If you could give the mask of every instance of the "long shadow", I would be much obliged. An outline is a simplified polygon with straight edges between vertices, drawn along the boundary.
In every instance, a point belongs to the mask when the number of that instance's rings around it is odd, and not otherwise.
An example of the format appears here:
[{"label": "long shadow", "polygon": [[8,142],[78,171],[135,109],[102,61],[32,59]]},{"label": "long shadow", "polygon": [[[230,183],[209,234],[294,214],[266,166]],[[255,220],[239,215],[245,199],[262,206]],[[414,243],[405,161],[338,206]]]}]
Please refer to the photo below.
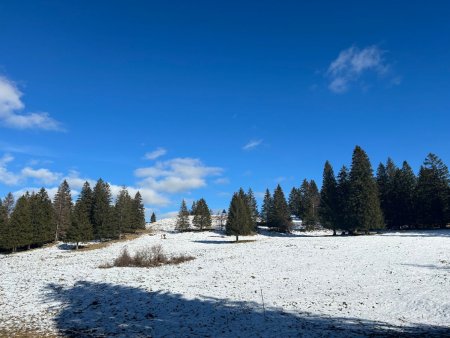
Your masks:
[{"label": "long shadow", "polygon": [[68,337],[423,337],[441,337],[450,335],[450,327],[419,325],[404,327],[393,326],[386,323],[353,318],[327,317],[304,312],[298,313],[288,313],[278,309],[263,309],[260,303],[236,302],[220,299],[209,298],[203,299],[184,299],[182,295],[158,292],[148,292],[142,289],[119,285],[82,281],[69,288],[50,283],[47,288],[47,298],[60,310],[55,319],[55,323],[60,335]]},{"label": "long shadow", "polygon": [[450,237],[450,229],[410,229],[406,230],[388,230],[382,233],[385,234],[390,234],[394,235],[397,233],[401,234],[401,237],[415,237],[413,238],[422,237]]},{"label": "long shadow", "polygon": [[428,269],[435,270],[440,270],[449,271],[450,273],[450,265],[442,265],[442,266],[430,264],[402,264],[402,265]]}]

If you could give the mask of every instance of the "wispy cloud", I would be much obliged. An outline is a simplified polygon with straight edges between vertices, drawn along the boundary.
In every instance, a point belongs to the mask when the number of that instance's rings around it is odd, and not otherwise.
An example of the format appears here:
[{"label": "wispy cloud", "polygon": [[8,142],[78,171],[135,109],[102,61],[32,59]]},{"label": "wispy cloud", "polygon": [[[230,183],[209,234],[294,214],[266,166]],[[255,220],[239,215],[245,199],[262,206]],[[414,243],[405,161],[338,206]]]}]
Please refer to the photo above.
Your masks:
[{"label": "wispy cloud", "polygon": [[341,51],[336,59],[329,65],[326,75],[329,80],[328,88],[335,93],[343,93],[348,91],[351,85],[358,82],[364,74],[371,72],[381,76],[387,74],[390,68],[384,57],[386,52],[375,46],[369,46],[362,49],[355,46]]},{"label": "wispy cloud", "polygon": [[167,152],[168,151],[164,148],[160,147],[155,150],[151,152],[146,153],[144,156],[144,158],[150,160],[154,160],[166,154]]},{"label": "wispy cloud", "polygon": [[261,139],[257,139],[255,140],[251,140],[246,144],[244,145],[242,149],[248,151],[253,149],[257,147],[262,144],[263,140]]},{"label": "wispy cloud", "polygon": [[157,162],[154,166],[150,167],[140,168],[134,171],[136,176],[143,179],[140,183],[141,185],[161,192],[170,193],[176,193],[204,187],[207,185],[206,180],[207,176],[218,176],[223,172],[223,168],[205,166],[199,159],[189,158],[176,158],[161,162]]},{"label": "wispy cloud", "polygon": [[19,129],[35,129],[59,131],[63,131],[64,129],[61,124],[61,123],[52,118],[47,112],[32,112],[24,114],[20,113],[25,107],[25,106],[21,99],[23,94],[12,81],[3,76],[0,76],[0,121],[4,126]]},{"label": "wispy cloud", "polygon": [[225,185],[230,183],[230,180],[229,179],[225,177],[220,177],[222,178],[216,178],[218,179],[214,180],[214,183],[220,185]]}]

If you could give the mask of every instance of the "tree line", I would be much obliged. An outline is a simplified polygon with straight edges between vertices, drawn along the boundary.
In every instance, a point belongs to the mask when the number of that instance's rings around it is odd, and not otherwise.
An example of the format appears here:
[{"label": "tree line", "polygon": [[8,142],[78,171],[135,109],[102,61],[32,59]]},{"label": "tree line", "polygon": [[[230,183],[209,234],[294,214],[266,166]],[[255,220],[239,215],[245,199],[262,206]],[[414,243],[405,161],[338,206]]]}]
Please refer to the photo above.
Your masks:
[{"label": "tree line", "polygon": [[439,157],[431,153],[426,158],[420,168],[417,177],[405,160],[399,168],[389,157],[386,164],[380,163],[375,176],[367,153],[357,145],[353,152],[350,170],[344,165],[335,177],[333,168],[328,160],[324,165],[322,186],[319,190],[314,180],[304,180],[300,187],[292,188],[287,201],[280,185],[276,187],[273,194],[266,188],[261,209],[259,213],[252,192],[245,194],[242,189],[234,194],[230,203],[226,227],[227,234],[237,236],[250,234],[255,231],[258,218],[259,223],[281,232],[290,232],[292,228],[292,216],[299,217],[306,228],[320,226],[333,230],[334,235],[338,229],[350,234],[360,231],[367,233],[371,230],[386,229],[398,229],[403,227],[416,228],[445,228],[450,221],[450,177],[448,168]]},{"label": "tree line", "polygon": [[145,229],[145,211],[141,195],[138,191],[132,198],[125,187],[120,190],[114,203],[109,184],[101,179],[99,179],[92,190],[89,183],[85,182],[77,200],[73,203],[70,187],[66,180],[61,183],[52,202],[45,189],[41,188],[39,192],[25,193],[15,201],[13,196],[10,192],[4,199],[0,199],[0,250],[14,252],[18,249],[35,247],[58,241],[63,241],[75,244],[77,250],[79,243],[94,240],[107,240],[120,238],[124,233],[131,233],[141,229]]},{"label": "tree line", "polygon": [[212,228],[212,222],[211,211],[208,206],[206,200],[203,198],[198,199],[200,200],[193,201],[192,205],[191,210],[188,210],[185,200],[183,198],[178,214],[175,227],[177,231],[185,231],[192,230],[191,226],[191,222],[189,216],[193,216],[192,223],[193,229],[201,230],[207,230]]}]

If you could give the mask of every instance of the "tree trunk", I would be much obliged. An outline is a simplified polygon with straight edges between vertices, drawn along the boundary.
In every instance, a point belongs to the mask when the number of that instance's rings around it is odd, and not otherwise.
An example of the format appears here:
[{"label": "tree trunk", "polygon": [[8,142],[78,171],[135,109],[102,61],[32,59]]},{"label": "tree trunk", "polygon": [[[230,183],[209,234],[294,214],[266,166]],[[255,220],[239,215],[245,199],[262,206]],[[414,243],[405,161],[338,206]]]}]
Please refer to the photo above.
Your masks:
[{"label": "tree trunk", "polygon": [[236,234],[236,242],[238,242],[239,238],[238,234],[237,236]]},{"label": "tree trunk", "polygon": [[76,248],[74,249],[78,250],[79,246],[79,242],[76,242]]},{"label": "tree trunk", "polygon": [[336,229],[333,229],[333,236],[336,236]]}]

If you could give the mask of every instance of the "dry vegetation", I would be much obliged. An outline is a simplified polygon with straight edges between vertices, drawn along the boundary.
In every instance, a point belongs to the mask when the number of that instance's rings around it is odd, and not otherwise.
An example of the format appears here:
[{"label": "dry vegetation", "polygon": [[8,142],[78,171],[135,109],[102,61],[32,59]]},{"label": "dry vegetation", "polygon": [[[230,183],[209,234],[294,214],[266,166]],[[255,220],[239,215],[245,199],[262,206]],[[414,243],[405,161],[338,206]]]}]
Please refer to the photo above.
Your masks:
[{"label": "dry vegetation", "polygon": [[135,255],[131,255],[126,248],[121,252],[120,256],[115,259],[112,263],[105,264],[100,266],[100,268],[125,267],[156,267],[164,265],[174,265],[189,261],[195,259],[194,257],[185,255],[174,256],[170,257],[165,254],[163,249],[161,245],[154,245],[154,246],[137,251]]},{"label": "dry vegetation", "polygon": [[[79,246],[79,250],[83,251],[87,251],[101,249],[107,247],[112,244],[124,242],[136,239],[143,235],[153,235],[153,230],[149,229],[144,229],[146,230],[138,230],[134,233],[131,233],[123,234],[121,238],[113,240],[94,243],[91,243],[87,245],[81,245]],[[75,250],[75,246],[73,249]]]}]

